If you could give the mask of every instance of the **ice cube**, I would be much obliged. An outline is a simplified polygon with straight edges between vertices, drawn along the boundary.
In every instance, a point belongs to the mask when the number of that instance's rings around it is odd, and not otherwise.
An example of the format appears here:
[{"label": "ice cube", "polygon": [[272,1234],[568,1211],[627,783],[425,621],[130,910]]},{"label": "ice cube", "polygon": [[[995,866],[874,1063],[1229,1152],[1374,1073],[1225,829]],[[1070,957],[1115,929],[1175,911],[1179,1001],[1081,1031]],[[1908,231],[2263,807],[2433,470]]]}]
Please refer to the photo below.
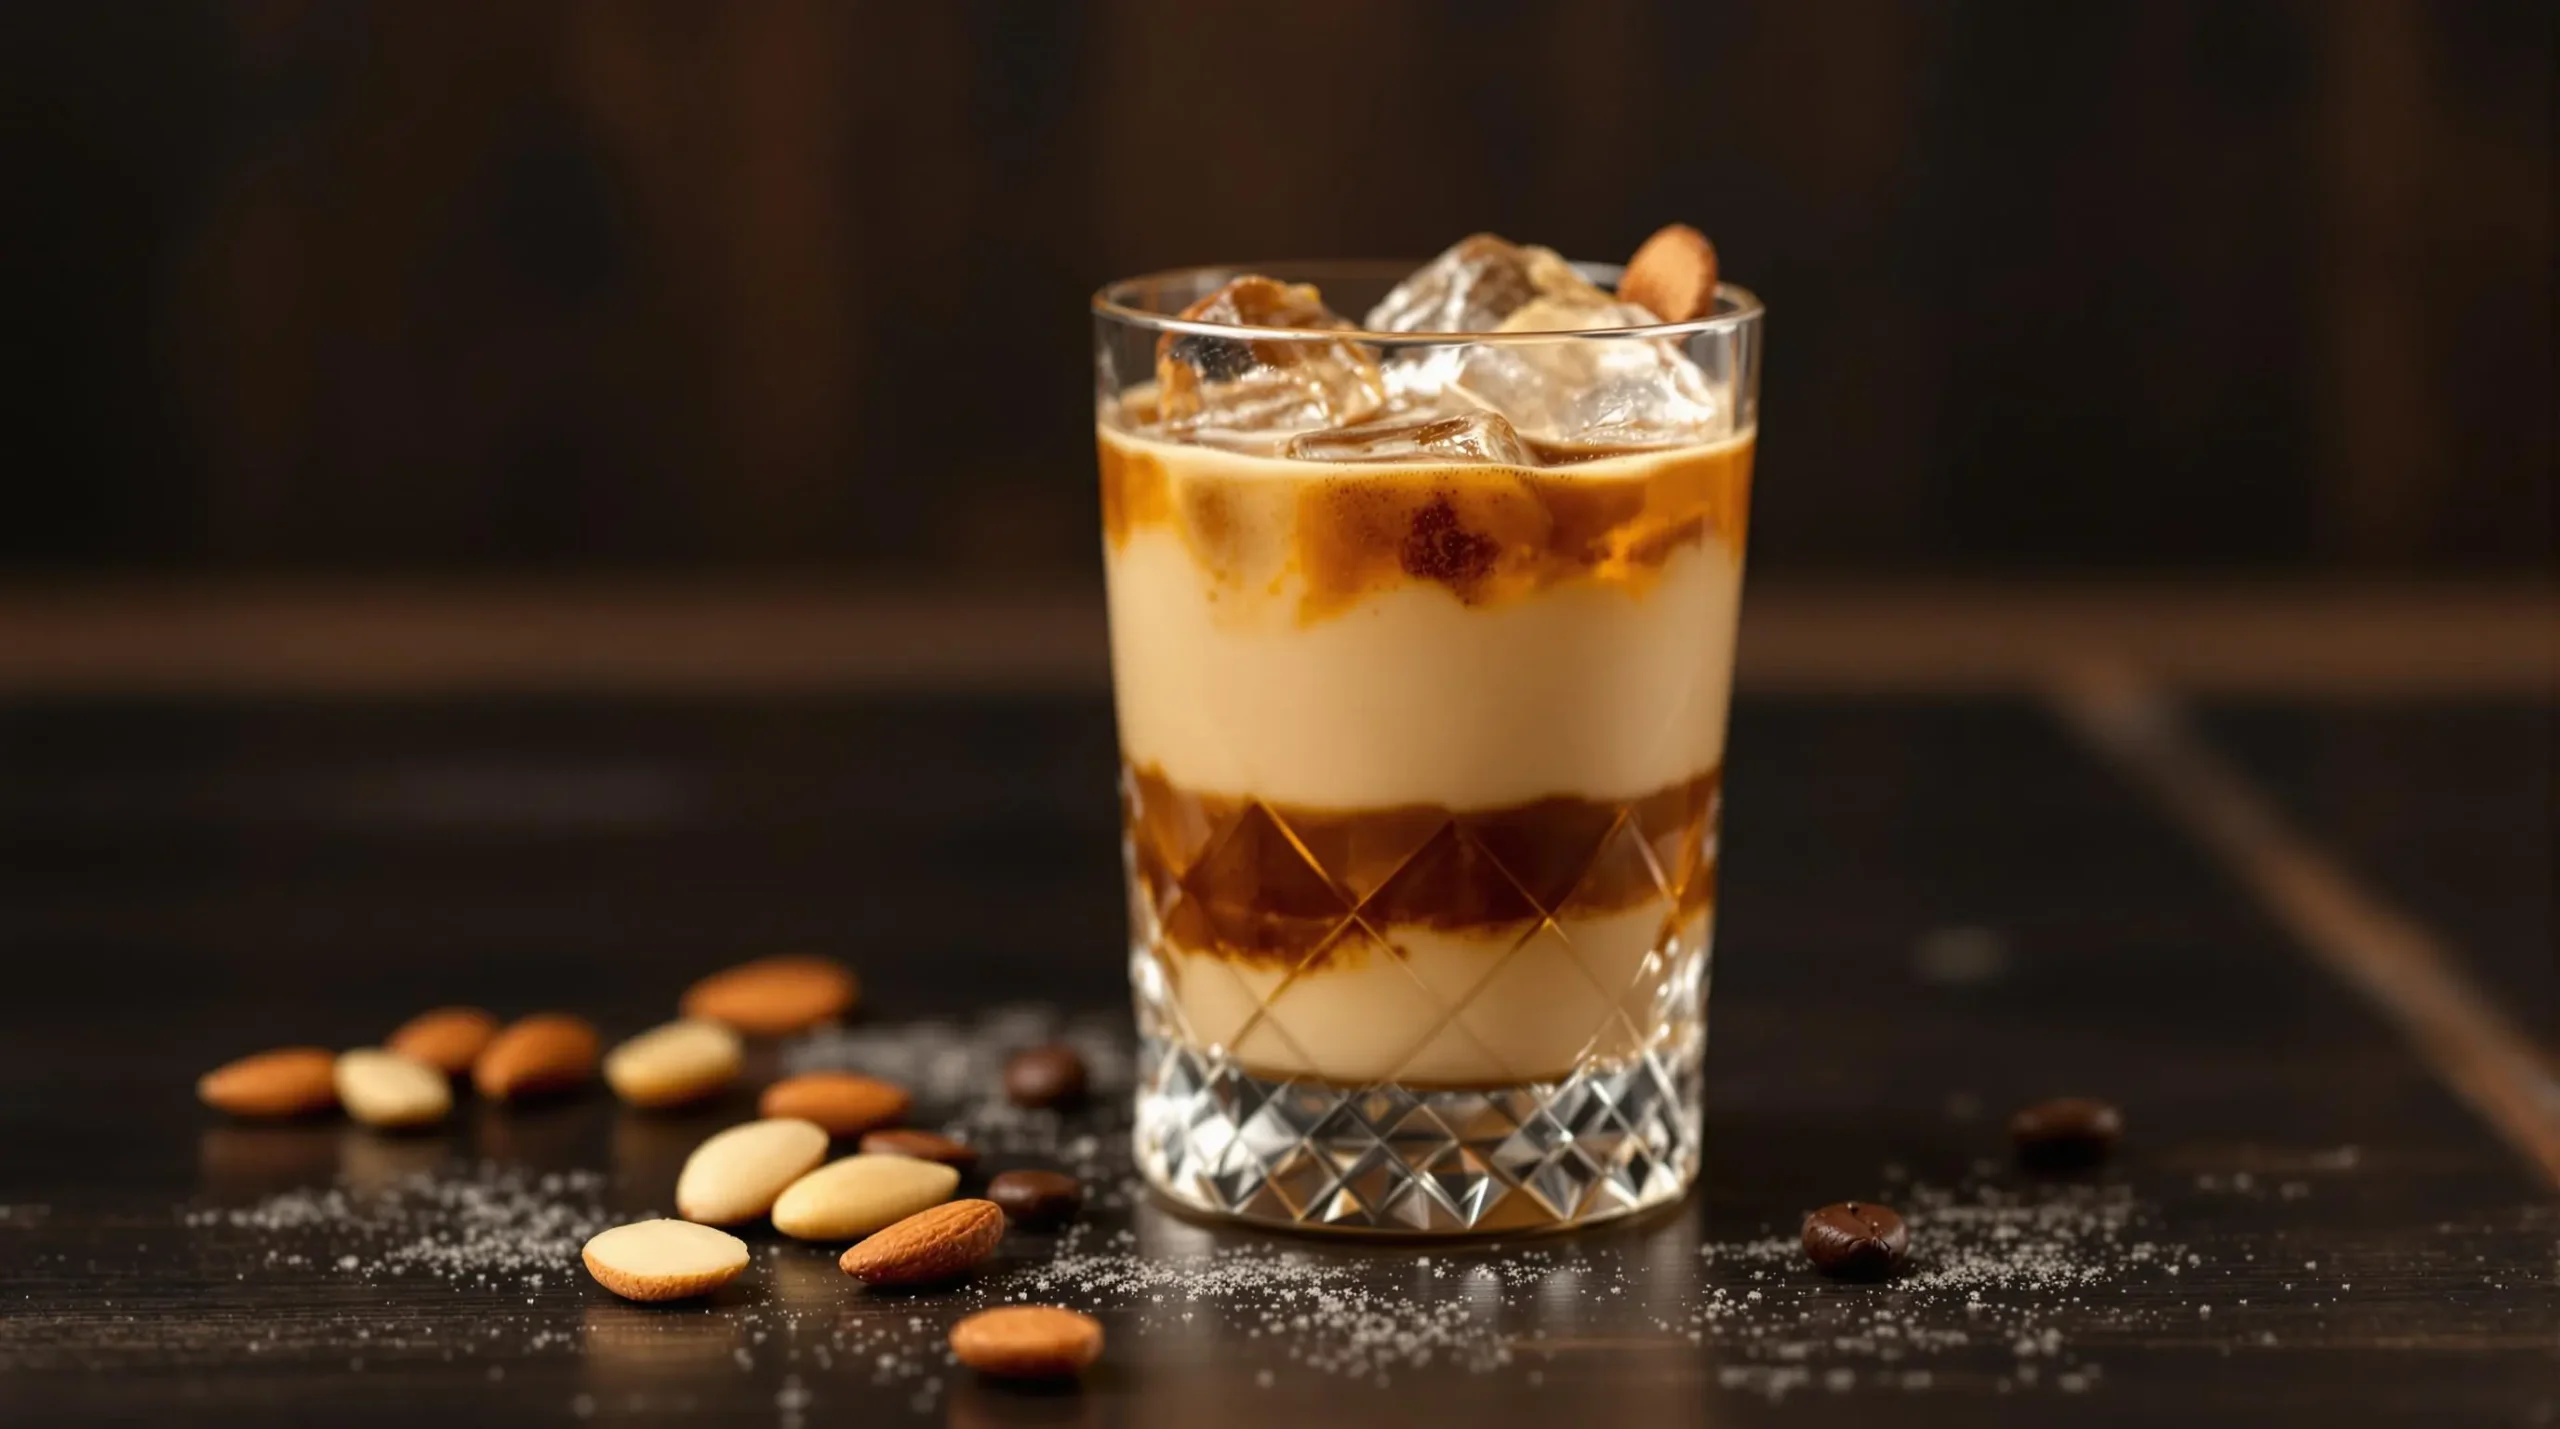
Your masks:
[{"label": "ice cube", "polygon": [[[1479,233],[1461,241],[1407,277],[1369,312],[1365,322],[1374,331],[1425,332],[1496,331],[1522,312],[1561,314],[1606,308],[1613,300],[1552,249],[1514,244],[1495,235]],[[1390,400],[1399,403],[1437,403],[1465,361],[1469,350],[1458,346],[1429,346],[1389,354],[1382,368]]]},{"label": "ice cube", "polygon": [[1657,325],[1659,321],[1648,309],[1638,304],[1618,302],[1595,289],[1591,295],[1545,295],[1511,312],[1494,330],[1505,332],[1568,332]]},{"label": "ice cube", "polygon": [[1535,461],[1506,418],[1491,412],[1458,412],[1409,417],[1396,416],[1294,438],[1285,454],[1297,459],[1361,463],[1492,463],[1527,466]]},{"label": "ice cube", "polygon": [[1458,332],[1495,330],[1513,312],[1538,299],[1551,297],[1604,303],[1608,297],[1553,250],[1533,245],[1516,245],[1491,233],[1478,233],[1460,241],[1407,277],[1366,315],[1365,327],[1376,332]]},{"label": "ice cube", "polygon": [[[1386,390],[1374,356],[1361,345],[1343,338],[1249,339],[1169,333],[1158,342],[1156,416],[1168,433],[1205,441],[1280,441],[1296,433],[1359,422],[1379,411]],[[1239,277],[1185,308],[1179,316],[1189,320],[1308,331],[1349,330],[1350,324],[1324,306],[1317,288],[1250,274]]]},{"label": "ice cube", "polygon": [[[1576,446],[1654,445],[1729,435],[1732,419],[1729,400],[1672,339],[1562,337],[1551,343],[1478,343],[1465,348],[1451,380],[1451,390],[1505,416],[1519,433],[1535,442]],[[1635,304],[1553,298],[1537,300],[1514,311],[1499,327],[1504,333],[1557,332],[1649,325],[1656,320],[1649,311]]]}]

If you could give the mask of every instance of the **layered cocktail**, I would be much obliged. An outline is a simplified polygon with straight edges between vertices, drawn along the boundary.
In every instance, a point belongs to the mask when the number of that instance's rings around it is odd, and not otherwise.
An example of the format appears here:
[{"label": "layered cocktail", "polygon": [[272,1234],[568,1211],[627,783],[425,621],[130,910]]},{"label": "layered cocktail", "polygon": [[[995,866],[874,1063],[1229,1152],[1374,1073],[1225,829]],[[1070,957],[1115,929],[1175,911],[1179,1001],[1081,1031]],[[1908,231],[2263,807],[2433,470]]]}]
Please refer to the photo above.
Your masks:
[{"label": "layered cocktail", "polygon": [[[1756,414],[1757,302],[1676,265],[1707,250],[1682,229],[1619,273],[1479,235],[1397,282],[1365,270],[1267,276],[1208,269],[1115,285],[1098,299],[1099,442],[1135,983],[1145,1054],[1137,1131],[1141,1167],[1172,1198],[1206,1210],[1297,1225],[1431,1233],[1576,1224],[1679,1196],[1694,1173],[1720,778]],[[1326,304],[1374,297],[1356,328]]]}]

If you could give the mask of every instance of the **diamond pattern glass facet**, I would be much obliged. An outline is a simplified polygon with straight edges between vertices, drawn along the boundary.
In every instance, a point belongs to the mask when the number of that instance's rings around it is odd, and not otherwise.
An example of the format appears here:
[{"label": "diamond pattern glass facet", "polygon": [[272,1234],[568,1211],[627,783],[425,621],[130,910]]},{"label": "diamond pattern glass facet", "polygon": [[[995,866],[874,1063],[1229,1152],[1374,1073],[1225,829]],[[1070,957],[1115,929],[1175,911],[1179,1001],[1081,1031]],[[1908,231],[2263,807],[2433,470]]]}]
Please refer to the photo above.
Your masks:
[{"label": "diamond pattern glass facet", "polygon": [[1677,1199],[1696,1173],[1700,1147],[1698,1048],[1580,1069],[1561,1082],[1473,1090],[1393,1089],[1413,1110],[1386,1128],[1361,1113],[1359,1103],[1386,1089],[1258,1079],[1231,1066],[1219,1050],[1189,1047],[1151,1032],[1142,1038],[1137,1160],[1150,1181],[1175,1200],[1200,1210],[1295,1227],[1414,1233],[1519,1232],[1595,1221]]},{"label": "diamond pattern glass facet", "polygon": [[[1249,800],[1219,819],[1190,808],[1141,807],[1147,792],[1126,781],[1135,998],[1141,1035],[1137,1151],[1140,1168],[1168,1196],[1200,1210],[1293,1227],[1417,1234],[1508,1232],[1586,1223],[1677,1199],[1695,1176],[1700,1148],[1699,1084],[1714,854],[1712,790],[1579,814],[1575,826],[1529,844],[1458,817],[1383,830],[1297,829],[1279,811]],[[1413,957],[1392,933],[1451,886],[1465,886],[1511,930],[1463,959]],[[1359,1028],[1324,1020],[1328,1005],[1289,994],[1340,967],[1368,969]],[[1252,908],[1209,896],[1254,869]],[[1516,891],[1513,904],[1485,900],[1488,885]]]}]

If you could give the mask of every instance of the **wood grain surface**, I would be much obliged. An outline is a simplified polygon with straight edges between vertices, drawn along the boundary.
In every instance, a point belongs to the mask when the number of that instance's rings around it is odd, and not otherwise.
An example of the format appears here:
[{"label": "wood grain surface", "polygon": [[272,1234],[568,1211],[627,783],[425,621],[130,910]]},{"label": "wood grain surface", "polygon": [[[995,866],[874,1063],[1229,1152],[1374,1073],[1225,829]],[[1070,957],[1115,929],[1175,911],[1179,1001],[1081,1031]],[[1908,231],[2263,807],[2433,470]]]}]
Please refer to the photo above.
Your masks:
[{"label": "wood grain surface", "polygon": [[[2224,861],[2033,700],[1744,699],[1733,732],[1703,1188],[1665,1216],[1534,1245],[1457,1249],[1285,1243],[1175,1219],[1105,1175],[1082,1244],[1152,1257],[1277,1255],[1400,1325],[1454,1325],[1437,1355],[1356,1362],[1232,1294],[1041,1292],[1099,1312],[1110,1349],[1081,1392],[1020,1392],[983,1384],[927,1352],[950,1319],[1038,1284],[1060,1242],[1021,1233],[970,1287],[894,1300],[860,1293],[817,1251],[751,1232],[756,1267],[711,1303],[649,1310],[611,1300],[564,1258],[535,1281],[384,1274],[341,1225],[238,1225],[227,1215],[309,1187],[383,1188],[415,1173],[590,1172],[604,1214],[666,1207],[675,1163],[702,1133],[750,1114],[748,1096],[668,1120],[626,1114],[598,1095],[515,1114],[471,1105],[446,1133],[391,1140],[329,1122],[269,1129],[227,1123],[192,1102],[193,1075],[239,1052],[292,1039],[353,1046],[436,1002],[580,1009],[620,1036],[662,1019],[691,977],[751,953],[821,948],[862,968],[871,1031],[1018,1002],[1118,1020],[1123,1000],[1109,713],[1098,695],[265,700],[22,699],[0,711],[0,943],[11,951],[0,1085],[0,1420],[13,1423],[1378,1424],[2546,1424],[2560,1411],[2560,1202],[2549,1184]],[[2402,707],[2201,706],[2197,727],[2351,879],[2430,927],[2450,975],[2522,1008],[2553,1002],[2548,864],[2479,866],[2458,925],[2403,858],[2405,823],[2547,848],[2548,803],[2478,801],[2467,778],[2550,766],[2546,705],[2436,698]],[[1836,1286],[1755,1245],[1845,1196],[1900,1202],[1912,1216],[1920,1279],[1890,1286]],[[2088,1180],[2047,1184],[2010,1169],[2001,1122],[2015,1105],[2060,1092],[2109,1097],[2129,1122],[2121,1156]],[[1997,1245],[1982,1203],[2119,1217],[2060,1261],[2089,1278],[1987,1277],[1972,1309],[1956,1273]],[[2379,718],[2404,749],[2459,742],[2435,787],[2397,787],[2381,841],[2354,820],[2371,762],[2292,757]]]}]

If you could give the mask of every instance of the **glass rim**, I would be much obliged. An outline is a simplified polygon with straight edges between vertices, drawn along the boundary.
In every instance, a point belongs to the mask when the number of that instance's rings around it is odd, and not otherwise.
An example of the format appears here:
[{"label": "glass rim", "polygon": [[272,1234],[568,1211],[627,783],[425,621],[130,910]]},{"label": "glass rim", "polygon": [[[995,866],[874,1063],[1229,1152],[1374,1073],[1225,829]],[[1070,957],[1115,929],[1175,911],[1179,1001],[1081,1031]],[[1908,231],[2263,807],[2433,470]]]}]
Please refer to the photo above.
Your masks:
[{"label": "glass rim", "polygon": [[[1130,300],[1139,289],[1190,277],[1219,275],[1219,282],[1249,274],[1266,274],[1289,282],[1384,278],[1393,284],[1422,266],[1382,260],[1321,260],[1267,265],[1203,264],[1156,271],[1115,280],[1094,291],[1090,301],[1091,312],[1140,329],[1164,333],[1261,341],[1349,340],[1380,347],[1453,344],[1531,344],[1581,340],[1682,339],[1703,334],[1726,334],[1752,326],[1765,312],[1757,295],[1735,284],[1718,282],[1716,296],[1720,310],[1705,317],[1680,322],[1606,328],[1508,332],[1379,331],[1356,327],[1336,329],[1281,328],[1194,320],[1141,307]],[[1586,278],[1614,292],[1624,265],[1575,261],[1571,265]]]}]

